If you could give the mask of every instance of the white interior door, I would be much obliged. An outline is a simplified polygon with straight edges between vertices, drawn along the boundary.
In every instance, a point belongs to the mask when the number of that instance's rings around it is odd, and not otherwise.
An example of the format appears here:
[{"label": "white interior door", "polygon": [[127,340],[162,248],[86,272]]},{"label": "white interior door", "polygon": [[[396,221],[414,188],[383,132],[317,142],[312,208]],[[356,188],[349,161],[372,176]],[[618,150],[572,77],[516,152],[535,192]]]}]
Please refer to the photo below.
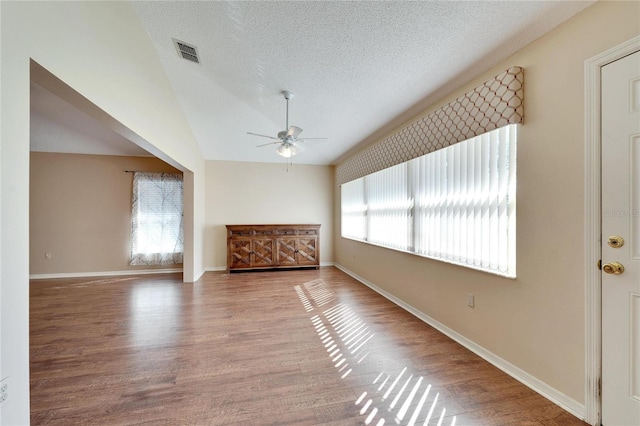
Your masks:
[{"label": "white interior door", "polygon": [[640,425],[640,51],[602,67],[602,108],[602,266],[602,424],[606,426]]}]

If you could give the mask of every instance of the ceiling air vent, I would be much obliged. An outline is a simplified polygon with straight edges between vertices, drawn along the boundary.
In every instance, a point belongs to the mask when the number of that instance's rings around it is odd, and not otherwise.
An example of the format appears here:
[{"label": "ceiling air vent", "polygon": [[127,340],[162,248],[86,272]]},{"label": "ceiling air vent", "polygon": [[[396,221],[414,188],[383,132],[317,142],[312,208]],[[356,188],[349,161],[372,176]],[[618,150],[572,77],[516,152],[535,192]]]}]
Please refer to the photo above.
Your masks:
[{"label": "ceiling air vent", "polygon": [[200,62],[198,56],[196,47],[175,39],[173,39],[174,44],[179,54],[182,58],[199,64]]}]

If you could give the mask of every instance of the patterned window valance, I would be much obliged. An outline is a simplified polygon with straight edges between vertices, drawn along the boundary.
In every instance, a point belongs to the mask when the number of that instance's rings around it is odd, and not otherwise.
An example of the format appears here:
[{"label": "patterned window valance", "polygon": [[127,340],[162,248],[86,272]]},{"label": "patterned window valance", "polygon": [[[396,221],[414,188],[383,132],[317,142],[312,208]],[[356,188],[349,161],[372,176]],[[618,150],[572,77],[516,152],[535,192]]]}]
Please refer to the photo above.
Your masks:
[{"label": "patterned window valance", "polygon": [[405,128],[367,148],[345,161],[337,167],[337,184],[342,184],[361,177],[468,139],[506,125],[522,123],[524,110],[523,99],[524,69],[520,67],[512,67],[450,103]]}]

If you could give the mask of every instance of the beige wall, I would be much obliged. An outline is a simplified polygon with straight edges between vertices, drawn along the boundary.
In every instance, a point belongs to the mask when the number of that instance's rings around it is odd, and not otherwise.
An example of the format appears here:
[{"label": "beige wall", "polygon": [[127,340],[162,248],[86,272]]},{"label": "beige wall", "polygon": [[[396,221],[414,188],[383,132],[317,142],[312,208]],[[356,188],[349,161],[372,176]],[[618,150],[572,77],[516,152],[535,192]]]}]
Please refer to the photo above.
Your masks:
[{"label": "beige wall", "polygon": [[226,265],[226,224],[271,224],[304,223],[321,224],[320,243],[320,263],[333,262],[333,167],[292,164],[288,169],[284,163],[258,163],[215,161],[206,161],[206,221],[205,244],[205,266],[210,269],[224,269]]},{"label": "beige wall", "polygon": [[[137,157],[61,154],[32,152],[30,156],[30,274],[34,275],[113,272],[130,270],[153,269],[151,266],[129,266],[131,222],[131,206],[133,174],[122,172],[126,170],[179,173],[175,168],[154,157]],[[182,268],[182,265],[164,265],[159,269]],[[45,252],[52,253],[49,261],[45,257]]]},{"label": "beige wall", "polygon": [[[552,387],[578,404],[584,404],[585,389],[584,224],[584,61],[640,33],[640,2],[600,2],[586,10],[423,112],[423,116],[513,65],[525,67],[525,123],[519,128],[517,191],[517,279],[513,280],[444,263],[340,238],[339,213],[339,188],[336,188],[336,262]],[[475,293],[475,309],[466,307],[466,293]]]}]

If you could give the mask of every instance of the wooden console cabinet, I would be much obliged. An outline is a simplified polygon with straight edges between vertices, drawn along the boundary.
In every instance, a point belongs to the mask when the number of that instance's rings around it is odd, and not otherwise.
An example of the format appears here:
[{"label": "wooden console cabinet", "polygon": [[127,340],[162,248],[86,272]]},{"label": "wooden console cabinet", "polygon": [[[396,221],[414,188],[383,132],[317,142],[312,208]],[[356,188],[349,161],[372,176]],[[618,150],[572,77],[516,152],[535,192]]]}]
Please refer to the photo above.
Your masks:
[{"label": "wooden console cabinet", "polygon": [[312,224],[288,225],[226,225],[227,231],[227,272],[238,270],[309,267],[319,268],[319,231],[320,225]]}]

